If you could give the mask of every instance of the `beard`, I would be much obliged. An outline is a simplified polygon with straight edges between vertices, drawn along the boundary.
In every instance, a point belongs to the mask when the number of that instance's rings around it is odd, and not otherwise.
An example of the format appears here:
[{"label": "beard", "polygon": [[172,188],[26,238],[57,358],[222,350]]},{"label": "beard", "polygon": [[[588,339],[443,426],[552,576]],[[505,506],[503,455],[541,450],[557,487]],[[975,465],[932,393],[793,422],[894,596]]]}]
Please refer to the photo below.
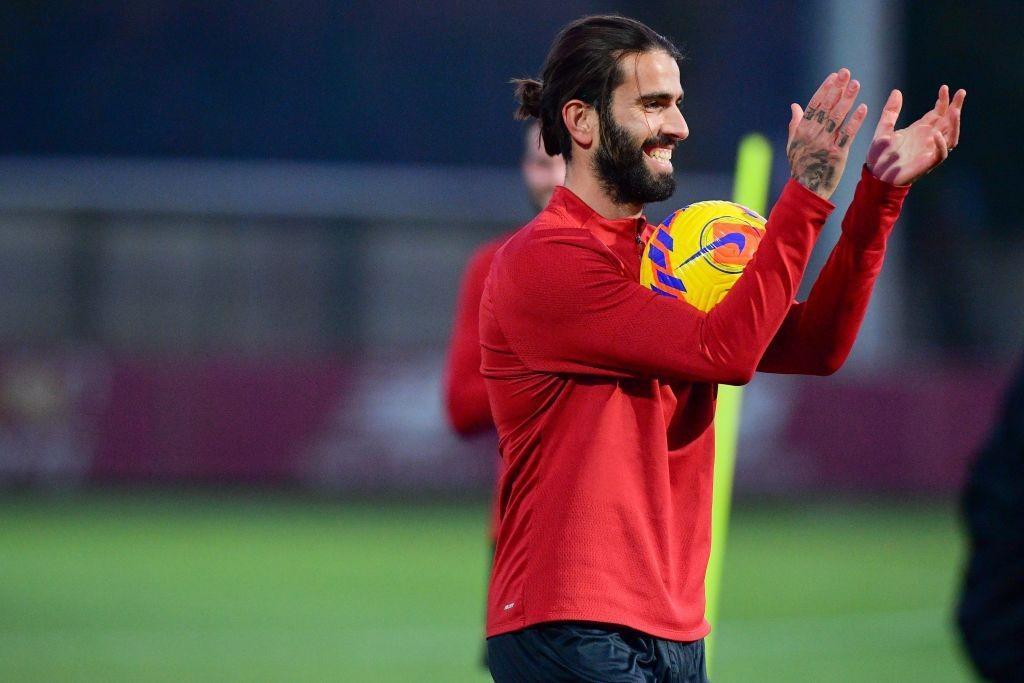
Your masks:
[{"label": "beard", "polygon": [[615,204],[644,204],[661,201],[669,198],[675,190],[676,182],[672,172],[656,175],[649,170],[645,161],[644,146],[674,145],[675,141],[665,136],[654,137],[638,144],[630,136],[628,132],[607,115],[602,117],[602,125],[605,131],[594,156],[593,166],[602,187]]}]

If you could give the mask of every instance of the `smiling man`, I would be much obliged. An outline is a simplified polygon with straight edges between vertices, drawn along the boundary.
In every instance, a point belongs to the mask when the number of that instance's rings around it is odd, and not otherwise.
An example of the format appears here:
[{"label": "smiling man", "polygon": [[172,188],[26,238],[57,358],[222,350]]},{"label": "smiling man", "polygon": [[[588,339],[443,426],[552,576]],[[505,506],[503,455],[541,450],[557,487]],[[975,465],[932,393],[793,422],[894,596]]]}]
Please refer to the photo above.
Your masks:
[{"label": "smiling man", "polygon": [[844,171],[850,146],[868,110],[853,106],[860,86],[844,68],[826,78],[805,110],[791,106],[788,153],[792,175],[768,218],[765,238],[728,296],[708,314],[639,285],[639,259],[648,225],[641,212],[645,203],[667,199],[673,193],[672,150],[688,136],[676,47],[645,25],[627,18],[599,16],[574,21],[557,36],[538,80],[519,79],[520,116],[539,118],[545,151],[565,157],[568,174],[544,210],[497,251],[480,305],[481,363],[505,468],[499,487],[500,523],[488,599],[488,657],[496,681],[706,681],[703,641],[710,629],[705,617],[704,577],[709,553],[716,385],[746,383],[756,371],[827,374],[841,366],[850,350],[882,262],[886,242],[910,183],[941,162],[956,143],[963,90],[952,99],[944,85],[934,109],[903,131],[893,129],[901,105],[898,90],[887,101],[840,238],[806,302],[793,301],[808,258],[832,205],[827,201]]}]

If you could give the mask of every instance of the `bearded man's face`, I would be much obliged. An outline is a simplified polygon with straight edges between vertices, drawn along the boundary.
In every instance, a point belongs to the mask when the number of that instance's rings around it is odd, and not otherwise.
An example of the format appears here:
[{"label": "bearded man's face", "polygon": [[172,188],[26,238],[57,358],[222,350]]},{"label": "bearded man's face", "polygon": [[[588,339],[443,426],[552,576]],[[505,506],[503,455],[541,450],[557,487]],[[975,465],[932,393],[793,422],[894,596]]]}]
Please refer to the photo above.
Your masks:
[{"label": "bearded man's face", "polygon": [[604,131],[593,160],[594,168],[604,190],[616,204],[644,204],[662,201],[669,198],[674,192],[676,183],[671,167],[667,170],[654,170],[648,167],[645,150],[656,148],[669,148],[675,146],[675,142],[667,136],[659,136],[636,139],[624,128],[616,123],[610,115],[602,115],[602,124]]},{"label": "bearded man's face", "polygon": [[671,158],[674,147],[688,136],[689,130],[680,110],[683,94],[679,79],[678,65],[670,55],[660,50],[626,57],[621,60],[622,82],[612,94],[610,106],[603,107],[599,113],[602,131],[592,159],[593,169],[605,192],[616,204],[643,204],[665,200],[674,193],[675,183]]}]

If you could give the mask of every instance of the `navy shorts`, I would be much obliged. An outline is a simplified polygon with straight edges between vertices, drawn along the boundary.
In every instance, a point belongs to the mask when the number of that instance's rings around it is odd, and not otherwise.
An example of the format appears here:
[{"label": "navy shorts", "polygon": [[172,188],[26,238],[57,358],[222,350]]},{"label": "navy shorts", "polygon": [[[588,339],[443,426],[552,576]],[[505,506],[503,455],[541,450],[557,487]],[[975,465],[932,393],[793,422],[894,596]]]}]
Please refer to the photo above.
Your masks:
[{"label": "navy shorts", "polygon": [[703,640],[684,642],[661,639],[629,628],[606,624],[582,622],[551,622],[492,637],[487,640],[487,654],[489,669],[496,683],[522,683],[563,681],[605,683],[631,682],[708,683]]}]

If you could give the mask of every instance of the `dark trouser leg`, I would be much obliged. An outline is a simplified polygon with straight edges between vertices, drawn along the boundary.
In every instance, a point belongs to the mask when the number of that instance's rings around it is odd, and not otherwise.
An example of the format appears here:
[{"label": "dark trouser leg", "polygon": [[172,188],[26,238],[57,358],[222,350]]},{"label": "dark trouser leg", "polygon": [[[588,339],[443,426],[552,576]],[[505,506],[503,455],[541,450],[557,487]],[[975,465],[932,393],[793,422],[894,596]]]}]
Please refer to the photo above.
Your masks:
[{"label": "dark trouser leg", "polygon": [[613,625],[578,622],[552,622],[493,637],[488,640],[488,658],[490,671],[496,683],[545,683],[563,681],[605,683],[637,683],[653,681],[705,683],[703,642],[685,643],[661,640],[628,628]]},{"label": "dark trouser leg", "polygon": [[671,672],[667,677],[658,679],[670,683],[709,683],[706,672],[705,648],[703,640],[686,642],[655,639],[655,646],[658,660],[668,663]]}]

